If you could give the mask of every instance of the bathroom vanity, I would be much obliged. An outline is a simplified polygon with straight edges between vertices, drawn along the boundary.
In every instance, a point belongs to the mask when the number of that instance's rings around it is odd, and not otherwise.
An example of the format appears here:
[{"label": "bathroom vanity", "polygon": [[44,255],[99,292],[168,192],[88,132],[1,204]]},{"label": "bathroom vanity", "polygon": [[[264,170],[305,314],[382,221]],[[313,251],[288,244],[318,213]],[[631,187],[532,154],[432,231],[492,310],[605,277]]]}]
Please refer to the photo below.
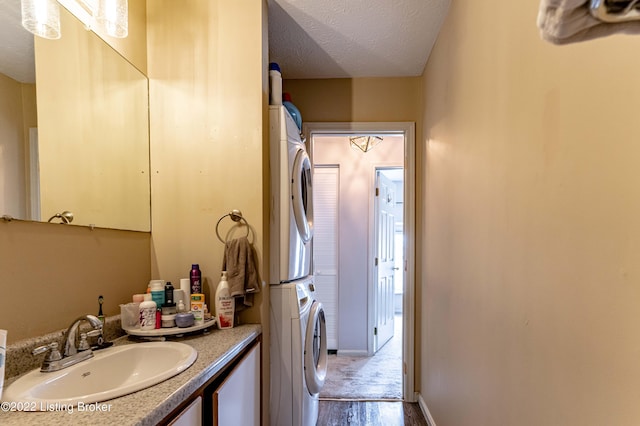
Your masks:
[{"label": "bathroom vanity", "polygon": [[[213,330],[209,333],[186,336],[175,340],[193,347],[199,353],[196,361],[185,371],[158,384],[134,393],[102,402],[73,407],[55,405],[44,407],[45,411],[33,412],[7,411],[5,402],[0,413],[0,424],[4,425],[96,425],[184,425],[207,424],[224,424],[225,415],[242,415],[260,421],[260,361],[261,325],[251,324],[224,330]],[[125,336],[114,340],[115,346],[137,343],[134,339]]]}]

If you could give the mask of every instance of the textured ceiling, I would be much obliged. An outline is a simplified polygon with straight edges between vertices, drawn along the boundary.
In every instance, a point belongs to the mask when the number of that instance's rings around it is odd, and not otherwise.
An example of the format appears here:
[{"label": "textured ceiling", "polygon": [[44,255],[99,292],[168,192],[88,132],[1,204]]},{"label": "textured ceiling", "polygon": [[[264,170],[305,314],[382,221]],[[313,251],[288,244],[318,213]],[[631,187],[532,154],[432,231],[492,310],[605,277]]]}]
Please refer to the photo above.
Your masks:
[{"label": "textured ceiling", "polygon": [[[269,16],[269,49],[270,61],[279,63],[284,78],[400,77],[421,75],[451,0],[268,0]],[[20,26],[20,0],[0,0],[0,72],[22,82],[35,82],[33,56],[33,37]]]},{"label": "textured ceiling", "polygon": [[0,0],[0,73],[4,74],[18,81],[25,83],[31,83],[35,82],[35,69],[34,60],[33,37],[28,31],[24,30],[21,24],[21,4],[20,0]]},{"label": "textured ceiling", "polygon": [[269,47],[270,61],[279,63],[284,78],[296,79],[309,78],[384,77],[417,76],[421,75],[449,6],[450,0],[268,0],[269,14]]}]

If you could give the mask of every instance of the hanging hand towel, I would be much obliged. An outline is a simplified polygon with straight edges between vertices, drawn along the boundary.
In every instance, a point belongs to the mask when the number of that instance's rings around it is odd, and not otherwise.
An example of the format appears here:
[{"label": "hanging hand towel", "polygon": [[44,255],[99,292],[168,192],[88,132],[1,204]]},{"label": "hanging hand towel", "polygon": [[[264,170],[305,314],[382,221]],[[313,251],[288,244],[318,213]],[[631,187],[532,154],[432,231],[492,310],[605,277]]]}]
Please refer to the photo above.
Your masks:
[{"label": "hanging hand towel", "polygon": [[590,1],[580,0],[541,0],[537,22],[541,36],[545,40],[558,45],[573,43],[612,35],[617,33],[630,34],[640,34],[640,21],[632,21],[612,23],[604,22],[592,16],[589,9]]},{"label": "hanging hand towel", "polygon": [[223,270],[227,270],[227,278],[229,285],[231,296],[244,296],[243,305],[248,306],[253,306],[253,298],[252,293],[260,292],[260,284],[252,246],[246,237],[242,237],[226,242],[223,263]]}]

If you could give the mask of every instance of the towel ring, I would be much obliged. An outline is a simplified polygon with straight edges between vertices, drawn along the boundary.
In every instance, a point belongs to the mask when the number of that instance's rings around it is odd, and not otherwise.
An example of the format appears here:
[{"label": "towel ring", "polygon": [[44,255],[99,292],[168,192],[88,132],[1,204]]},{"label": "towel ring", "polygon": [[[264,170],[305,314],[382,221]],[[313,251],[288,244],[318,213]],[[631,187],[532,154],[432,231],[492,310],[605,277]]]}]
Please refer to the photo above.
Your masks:
[{"label": "towel ring", "polygon": [[249,231],[250,227],[246,219],[242,215],[242,211],[235,209],[230,212],[219,219],[216,225],[216,234],[218,239],[224,244],[226,244],[226,240],[221,237],[219,231],[219,226],[222,220],[227,217],[230,217],[233,222],[244,222],[247,228],[247,233],[246,237],[249,237]]}]

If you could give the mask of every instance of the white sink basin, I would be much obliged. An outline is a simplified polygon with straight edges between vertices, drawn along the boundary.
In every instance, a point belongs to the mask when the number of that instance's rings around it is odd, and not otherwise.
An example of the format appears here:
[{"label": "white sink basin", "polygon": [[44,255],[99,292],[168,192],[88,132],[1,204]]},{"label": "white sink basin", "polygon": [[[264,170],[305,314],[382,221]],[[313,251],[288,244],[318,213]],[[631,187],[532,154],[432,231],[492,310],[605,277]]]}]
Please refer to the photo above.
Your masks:
[{"label": "white sink basin", "polygon": [[180,373],[188,368],[197,359],[197,351],[186,344],[174,342],[150,342],[125,345],[96,351],[93,358],[59,371],[46,373],[35,370],[22,376],[4,390],[3,401],[37,401],[36,409],[41,406],[46,408],[48,403],[57,403],[73,405],[100,402],[128,394],[159,383]]}]

